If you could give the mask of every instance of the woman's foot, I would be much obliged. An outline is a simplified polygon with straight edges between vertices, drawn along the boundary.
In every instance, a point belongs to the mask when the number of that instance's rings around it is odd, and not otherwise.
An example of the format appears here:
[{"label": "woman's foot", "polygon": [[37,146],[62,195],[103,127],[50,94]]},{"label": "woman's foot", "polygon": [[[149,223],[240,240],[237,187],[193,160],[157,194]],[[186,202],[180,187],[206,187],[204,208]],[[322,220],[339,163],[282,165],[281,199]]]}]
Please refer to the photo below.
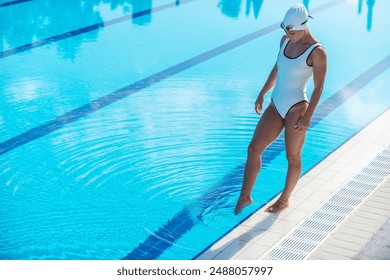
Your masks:
[{"label": "woman's foot", "polygon": [[235,214],[236,215],[241,212],[241,210],[245,207],[249,205],[253,202],[253,199],[250,197],[246,198],[242,198],[240,197],[237,202],[236,207],[234,212]]},{"label": "woman's foot", "polygon": [[279,199],[274,203],[274,204],[266,208],[265,212],[270,212],[274,213],[279,212],[288,207],[289,206],[288,202],[285,202]]}]

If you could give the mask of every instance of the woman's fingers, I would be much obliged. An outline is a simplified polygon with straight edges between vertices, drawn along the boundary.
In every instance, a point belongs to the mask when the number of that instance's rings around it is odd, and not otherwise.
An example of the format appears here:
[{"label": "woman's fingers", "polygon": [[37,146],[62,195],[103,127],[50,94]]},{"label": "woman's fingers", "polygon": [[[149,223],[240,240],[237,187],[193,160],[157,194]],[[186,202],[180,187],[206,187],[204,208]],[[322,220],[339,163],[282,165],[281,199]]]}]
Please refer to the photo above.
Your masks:
[{"label": "woman's fingers", "polygon": [[258,115],[259,114],[260,115],[262,108],[261,104],[257,103],[256,102],[255,109]]}]

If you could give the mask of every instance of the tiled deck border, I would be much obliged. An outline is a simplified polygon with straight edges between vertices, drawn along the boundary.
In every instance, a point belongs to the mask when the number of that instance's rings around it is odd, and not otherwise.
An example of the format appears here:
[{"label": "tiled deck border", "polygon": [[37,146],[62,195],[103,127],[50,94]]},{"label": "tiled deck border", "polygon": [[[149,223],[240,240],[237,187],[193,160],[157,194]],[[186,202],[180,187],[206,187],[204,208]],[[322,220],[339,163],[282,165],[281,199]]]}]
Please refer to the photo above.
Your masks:
[{"label": "tiled deck border", "polygon": [[[290,207],[279,214],[271,214],[264,212],[264,208],[261,209],[202,254],[198,259],[202,260],[225,260],[229,259],[244,260],[252,260],[260,258],[281,239],[318,207],[344,183],[360,171],[390,144],[390,109],[383,114],[325,159],[317,166],[306,174],[299,182],[290,200]],[[352,259],[363,247],[390,217],[390,179],[388,178],[367,198],[357,208],[347,219],[341,222],[337,229],[312,252],[308,259]]]},{"label": "tiled deck border", "polygon": [[[358,207],[350,218],[343,222],[335,232],[319,247],[307,258],[314,260],[325,259],[330,260],[360,259],[358,258],[359,253],[383,225],[389,220],[390,214],[390,179],[388,178],[369,196],[363,204]],[[390,256],[390,249],[389,252],[388,256]]]}]

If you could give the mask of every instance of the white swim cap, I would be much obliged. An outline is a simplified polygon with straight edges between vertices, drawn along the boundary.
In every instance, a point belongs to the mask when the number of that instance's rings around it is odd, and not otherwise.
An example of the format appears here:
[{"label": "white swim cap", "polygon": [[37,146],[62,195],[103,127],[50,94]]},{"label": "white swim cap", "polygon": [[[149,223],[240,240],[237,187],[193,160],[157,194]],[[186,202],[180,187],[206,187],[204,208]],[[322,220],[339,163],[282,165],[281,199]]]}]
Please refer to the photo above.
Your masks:
[{"label": "white swim cap", "polygon": [[304,30],[307,28],[309,16],[307,10],[303,4],[297,4],[293,6],[286,12],[286,13],[282,23],[281,22],[281,26],[284,30],[287,27],[291,27],[291,30]]}]

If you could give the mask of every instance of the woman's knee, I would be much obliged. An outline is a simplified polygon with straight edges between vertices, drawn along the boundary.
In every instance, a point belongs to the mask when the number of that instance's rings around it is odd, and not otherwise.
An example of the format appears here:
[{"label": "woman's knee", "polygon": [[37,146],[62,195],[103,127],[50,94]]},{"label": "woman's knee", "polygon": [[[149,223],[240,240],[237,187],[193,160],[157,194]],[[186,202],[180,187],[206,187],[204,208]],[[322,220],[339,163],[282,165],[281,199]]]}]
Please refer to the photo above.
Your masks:
[{"label": "woman's knee", "polygon": [[263,150],[260,146],[256,145],[252,142],[248,145],[248,156],[258,156],[258,157],[262,155]]},{"label": "woman's knee", "polygon": [[289,164],[290,165],[301,165],[301,154],[291,154],[287,153],[286,158],[287,156],[287,160]]}]

